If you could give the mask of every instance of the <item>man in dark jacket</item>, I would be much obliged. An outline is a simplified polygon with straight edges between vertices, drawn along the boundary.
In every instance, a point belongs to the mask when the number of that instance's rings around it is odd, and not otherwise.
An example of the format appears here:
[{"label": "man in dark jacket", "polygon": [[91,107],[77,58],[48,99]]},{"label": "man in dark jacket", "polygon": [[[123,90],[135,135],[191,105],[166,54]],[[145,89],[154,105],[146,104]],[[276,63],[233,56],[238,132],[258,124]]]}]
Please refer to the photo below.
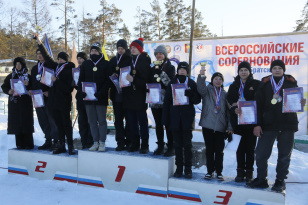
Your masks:
[{"label": "man in dark jacket", "polygon": [[71,94],[73,90],[72,82],[73,80],[72,73],[72,69],[75,68],[75,64],[67,61],[69,56],[66,52],[60,52],[57,57],[58,57],[58,63],[54,61],[48,53],[46,49],[42,44],[39,38],[38,34],[36,34],[36,40],[38,44],[39,49],[49,67],[54,70],[56,76],[52,76],[53,85],[48,91],[48,108],[57,126],[59,135],[59,142],[56,149],[53,152],[53,154],[58,154],[66,152],[65,143],[65,135],[66,137],[70,156],[71,155],[75,154],[73,144],[73,140],[72,123],[70,117],[71,106],[72,98]]},{"label": "man in dark jacket", "polygon": [[[257,102],[258,125],[254,129],[254,135],[259,137],[256,152],[257,178],[247,184],[248,187],[255,188],[265,188],[269,187],[267,179],[268,164],[268,160],[271,154],[273,145],[276,138],[277,138],[278,158],[276,170],[277,173],[275,183],[272,188],[272,190],[280,192],[286,190],[285,181],[284,181],[287,177],[289,167],[294,143],[294,134],[298,129],[298,121],[296,113],[282,113],[282,104],[283,89],[298,87],[295,79],[290,75],[285,75],[285,65],[283,61],[279,60],[276,60],[271,63],[270,70],[273,75],[265,77],[262,80],[256,96]],[[305,105],[306,104],[306,100],[302,99],[300,104]]]},{"label": "man in dark jacket", "polygon": [[242,182],[246,177],[246,182],[252,181],[253,175],[253,169],[255,152],[256,138],[253,133],[254,125],[238,125],[238,116],[239,112],[238,105],[238,101],[251,101],[255,100],[255,94],[260,84],[260,81],[253,79],[253,76],[251,72],[251,65],[247,62],[244,61],[239,64],[238,69],[238,76],[236,76],[234,82],[230,86],[228,91],[227,100],[230,106],[231,106],[230,113],[231,124],[235,134],[241,135],[241,139],[236,153],[237,155],[237,175],[235,179],[236,182]]},{"label": "man in dark jacket", "polygon": [[[192,79],[188,78],[189,66],[186,62],[180,62],[178,65],[177,72],[178,74],[171,80],[170,84],[167,89],[165,98],[164,102],[163,113],[163,124],[170,127],[169,128],[172,132],[174,138],[174,142],[177,168],[174,174],[175,177],[181,177],[183,174],[183,166],[185,161],[185,173],[185,178],[192,178],[192,172],[191,168],[192,164],[192,131],[194,129],[195,111],[194,105],[201,103],[201,97],[198,92],[196,83]],[[189,99],[189,105],[173,105],[172,89],[171,84],[176,84],[178,83],[185,83],[188,89],[185,90],[185,94]],[[184,149],[184,155],[185,159],[183,161],[183,147]]]},{"label": "man in dark jacket", "polygon": [[[77,86],[75,86],[75,88],[77,91],[75,98],[76,98],[76,101],[78,113],[78,119],[79,133],[81,138],[82,148],[83,149],[90,148],[93,144],[93,139],[92,137],[87,115],[84,101],[81,92],[78,92]],[[80,71],[80,67],[84,61],[88,60],[88,57],[86,53],[84,52],[80,52],[77,54],[77,58],[79,73]]]},{"label": "man in dark jacket", "polygon": [[[115,116],[115,121],[114,123],[116,132],[116,136],[117,146],[115,150],[117,151],[121,151],[125,149],[129,144],[129,129],[128,124],[126,119],[126,123],[125,128],[123,121],[126,116],[126,110],[124,109],[123,98],[123,94],[121,90],[119,93],[116,87],[113,83],[110,83],[111,88],[110,93],[110,98],[112,101],[114,114]],[[110,62],[111,68],[109,76],[110,75],[116,75],[119,79],[120,73],[120,69],[131,65],[131,61],[130,51],[128,48],[127,43],[124,39],[120,39],[117,43],[117,52],[116,56],[111,59]]]},{"label": "man in dark jacket", "polygon": [[[38,60],[38,64],[34,66],[31,70],[31,90],[42,90],[44,97],[44,102],[45,106],[43,107],[39,107],[35,108],[36,110],[38,120],[41,128],[44,134],[46,139],[44,144],[43,145],[38,147],[39,150],[43,150],[50,149],[52,145],[52,144],[56,144],[58,141],[58,136],[57,127],[54,120],[49,112],[46,106],[48,103],[48,93],[49,87],[41,83],[40,82],[45,64],[46,63],[39,49],[37,49],[36,52]],[[53,138],[53,143],[52,141]]]}]

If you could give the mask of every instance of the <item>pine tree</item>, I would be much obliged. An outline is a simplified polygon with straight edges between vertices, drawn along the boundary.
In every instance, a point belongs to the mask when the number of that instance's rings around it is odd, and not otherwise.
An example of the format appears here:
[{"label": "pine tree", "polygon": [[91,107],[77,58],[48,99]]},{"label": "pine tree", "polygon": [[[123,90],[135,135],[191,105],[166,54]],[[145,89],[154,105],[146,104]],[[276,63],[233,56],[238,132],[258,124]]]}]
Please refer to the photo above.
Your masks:
[{"label": "pine tree", "polygon": [[302,11],[301,19],[302,17],[302,19],[296,21],[297,27],[296,25],[295,31],[308,31],[308,1],[307,1]]},{"label": "pine tree", "polygon": [[151,30],[150,28],[152,38],[160,40],[164,39],[163,38],[162,32],[163,26],[162,22],[164,17],[164,14],[158,0],[154,0],[152,1],[154,2],[150,3],[152,10],[152,14],[151,12],[150,18]]},{"label": "pine tree", "polygon": [[150,18],[151,14],[148,12],[144,10],[141,10],[140,7],[137,7],[137,13],[135,17],[136,18],[138,19],[134,28],[135,33],[135,37],[139,38],[140,37],[141,37],[145,40],[143,41],[148,41],[152,40],[151,36],[150,27],[151,27]]},{"label": "pine tree", "polygon": [[122,28],[120,29],[119,30],[119,35],[120,37],[128,42],[130,42],[131,34],[128,28],[125,23],[124,23]]}]

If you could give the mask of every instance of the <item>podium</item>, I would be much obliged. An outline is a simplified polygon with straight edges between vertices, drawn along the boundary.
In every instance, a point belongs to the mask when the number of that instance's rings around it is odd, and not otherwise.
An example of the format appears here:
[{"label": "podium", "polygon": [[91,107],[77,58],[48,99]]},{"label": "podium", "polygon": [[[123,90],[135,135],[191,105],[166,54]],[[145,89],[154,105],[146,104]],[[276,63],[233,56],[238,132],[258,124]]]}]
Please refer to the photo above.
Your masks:
[{"label": "podium", "polygon": [[240,204],[247,205],[285,205],[285,195],[281,193],[273,192],[270,188],[266,189],[255,189],[247,188],[244,182],[242,183],[238,183],[234,182],[234,178],[225,178],[225,181],[219,181],[214,178],[212,180],[208,180],[204,179],[204,174],[197,173],[193,173],[193,179],[177,178],[172,177],[169,180],[168,198],[189,201],[194,202],[198,202],[204,204],[221,204],[236,205]]},{"label": "podium", "polygon": [[112,148],[106,148],[106,152],[99,152],[95,151],[93,152],[80,150],[78,156],[78,183],[81,184],[104,188],[114,190],[131,192],[148,195],[163,197],[167,197],[168,185],[168,179],[173,175],[174,171],[175,157],[154,156],[153,153],[141,154],[137,152],[130,153],[125,151],[119,152],[116,151]]},{"label": "podium", "polygon": [[74,183],[77,183],[77,161],[78,155],[68,155],[68,153],[63,153],[58,155],[54,155],[49,151],[37,150],[37,146],[32,150],[22,150],[12,149],[8,150],[8,173],[26,175],[35,178],[45,180],[55,180],[66,181]]}]

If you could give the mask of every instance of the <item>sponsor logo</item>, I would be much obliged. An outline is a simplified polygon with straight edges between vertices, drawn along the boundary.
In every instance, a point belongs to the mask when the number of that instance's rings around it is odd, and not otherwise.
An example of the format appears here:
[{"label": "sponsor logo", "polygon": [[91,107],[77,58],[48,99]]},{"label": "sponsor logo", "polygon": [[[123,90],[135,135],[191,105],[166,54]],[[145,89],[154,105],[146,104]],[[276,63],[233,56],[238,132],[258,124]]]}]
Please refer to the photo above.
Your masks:
[{"label": "sponsor logo", "polygon": [[174,51],[177,53],[181,52],[181,46],[180,45],[176,45],[174,48]]},{"label": "sponsor logo", "polygon": [[189,53],[190,51],[190,44],[185,44],[185,53]]},{"label": "sponsor logo", "polygon": [[168,45],[166,45],[167,52],[170,53],[171,53],[171,49],[172,50],[170,46]]},{"label": "sponsor logo", "polygon": [[194,47],[196,47],[196,51],[199,52],[201,52],[204,48],[203,44],[199,43]]}]

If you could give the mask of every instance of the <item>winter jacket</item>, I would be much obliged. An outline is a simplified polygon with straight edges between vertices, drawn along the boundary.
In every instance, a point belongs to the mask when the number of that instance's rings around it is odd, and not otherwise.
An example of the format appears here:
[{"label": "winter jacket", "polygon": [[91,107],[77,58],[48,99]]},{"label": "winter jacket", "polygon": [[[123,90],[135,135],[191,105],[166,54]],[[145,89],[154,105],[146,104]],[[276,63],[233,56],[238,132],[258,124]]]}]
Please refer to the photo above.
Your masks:
[{"label": "winter jacket", "polygon": [[[195,111],[194,105],[199,104],[201,101],[201,97],[198,92],[196,83],[191,79],[189,77],[188,82],[188,88],[190,88],[192,93],[192,95],[189,99],[189,105],[177,105],[175,106],[173,105],[172,88],[171,84],[177,84],[177,80],[179,77],[177,74],[171,81],[167,88],[163,107],[163,122],[162,120],[163,125],[169,126],[170,131],[171,130],[179,130],[181,129],[186,130],[190,130],[194,129]],[[185,79],[184,81],[179,82],[184,83]]]},{"label": "winter jacket", "polygon": [[[110,60],[110,67],[109,76],[110,76],[115,73],[119,78],[120,74],[120,69],[116,71],[116,67],[123,68],[131,65],[132,59],[132,58],[128,49],[123,55],[118,65],[117,66],[117,61],[118,61],[120,57],[118,54]],[[110,99],[114,102],[122,102],[123,100],[123,93],[118,93],[118,92],[113,82],[110,82],[110,88],[111,86],[110,93]]]},{"label": "winter jacket", "polygon": [[232,130],[230,120],[228,107],[226,99],[227,95],[226,91],[222,88],[220,101],[220,105],[221,109],[220,109],[219,113],[214,113],[214,109],[216,105],[216,97],[214,89],[215,89],[213,85],[209,83],[206,87],[206,81],[205,83],[206,76],[202,77],[204,76],[199,75],[197,79],[197,87],[198,91],[202,98],[202,108],[201,117],[199,125],[205,128],[211,129],[215,131],[223,132],[224,133],[228,130]]},{"label": "winter jacket", "polygon": [[[105,57],[103,57],[96,66],[97,67],[97,71],[93,71],[94,66],[95,67],[94,63],[90,60],[88,60],[84,61],[80,68],[80,74],[78,82],[78,95],[82,93],[82,82],[92,82],[96,83],[96,85],[98,100],[96,101],[84,101],[85,106],[86,105],[102,105],[107,106],[108,104],[108,94],[109,84],[110,82],[108,73],[110,69],[110,63],[103,58]],[[103,55],[101,54],[100,54],[98,59]]]},{"label": "winter jacket", "polygon": [[[75,69],[75,64],[71,62],[67,62],[67,63],[62,71],[58,76],[55,82],[53,82],[53,86],[49,88],[48,93],[48,107],[52,109],[65,110],[71,110],[71,106],[72,98],[71,94],[73,90],[72,81],[73,81],[72,70],[74,67]],[[45,47],[42,44],[38,46],[46,63],[46,67],[52,69],[56,72],[57,67],[60,67],[64,64],[59,64],[52,59],[50,55],[48,53]]]},{"label": "winter jacket", "polygon": [[[9,89],[10,91],[11,87],[10,79],[12,79],[12,73],[6,77],[2,86],[1,86],[4,93],[9,95],[8,105],[8,115],[7,134],[26,134],[33,133],[34,131],[33,108],[32,100],[30,96],[28,94],[19,96],[14,96],[9,94]],[[29,74],[29,85],[25,87],[28,91],[31,86],[31,77]],[[14,79],[18,79],[18,75],[17,77],[15,74]]]},{"label": "winter jacket", "polygon": [[[175,77],[175,68],[171,63],[169,59],[162,64],[156,69],[154,65],[151,69],[151,83],[161,83],[161,101],[164,102],[165,92],[166,94],[166,89],[171,80]],[[152,108],[163,108],[163,104],[150,104],[148,105]],[[160,81],[158,82],[157,81],[158,76],[160,79]]]},{"label": "winter jacket", "polygon": [[[261,83],[256,95],[257,103],[258,123],[262,128],[262,130],[273,131],[282,131],[287,130],[296,132],[298,129],[298,119],[296,113],[282,113],[282,102],[278,102],[274,105],[270,103],[273,98],[273,91],[271,83],[271,76],[267,76],[262,79]],[[284,75],[285,79],[283,83],[282,88],[279,95],[283,98],[283,89],[290,88],[298,87],[295,78],[290,75]]]},{"label": "winter jacket", "polygon": [[[133,81],[131,86],[126,87],[122,88],[123,94],[123,98],[124,108],[135,111],[140,111],[145,110],[147,109],[146,98],[146,84],[150,82],[150,68],[151,60],[147,53],[142,53],[139,57],[138,61],[135,68],[136,72],[135,76],[133,73],[134,68],[132,62],[131,65],[131,70],[130,75],[133,76]],[[136,56],[133,56],[134,63],[136,60]]]},{"label": "winter jacket", "polygon": [[[251,129],[256,125],[238,125],[238,116],[235,112],[235,109],[239,107],[237,105],[232,107],[231,107],[233,103],[237,103],[239,99],[240,80],[240,76],[238,75],[235,79],[233,83],[230,85],[227,96],[227,101],[229,104],[231,108],[230,109],[230,119],[232,127],[235,133],[238,134],[238,130],[245,128],[251,128]],[[260,84],[260,80],[255,80],[251,74],[246,81],[245,83],[244,90],[244,97],[246,101],[254,101],[255,99],[255,95]]]}]

